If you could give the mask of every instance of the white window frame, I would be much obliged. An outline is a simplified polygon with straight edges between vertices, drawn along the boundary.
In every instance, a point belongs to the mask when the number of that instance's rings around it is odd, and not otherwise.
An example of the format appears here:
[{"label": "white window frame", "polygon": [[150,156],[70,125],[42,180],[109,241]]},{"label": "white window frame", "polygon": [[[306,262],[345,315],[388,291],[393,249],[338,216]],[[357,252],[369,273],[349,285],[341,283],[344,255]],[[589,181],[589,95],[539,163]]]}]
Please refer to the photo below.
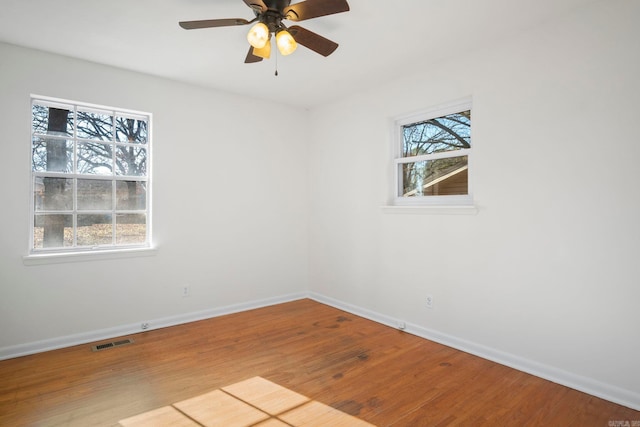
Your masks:
[{"label": "white window frame", "polygon": [[[152,239],[152,170],[151,166],[152,152],[152,113],[112,107],[38,95],[31,95],[30,122],[29,160],[30,180],[29,252],[24,258],[25,264],[38,264],[52,262],[65,262],[82,260],[89,256],[99,256],[103,258],[116,258],[132,256],[145,256],[153,254]],[[72,107],[75,116],[79,110],[111,114],[114,120],[113,137],[111,141],[87,140],[77,137],[77,121],[72,135],[59,138],[73,141],[75,155],[79,142],[86,142],[112,144],[114,148],[120,146],[140,146],[146,149],[146,176],[116,175],[115,170],[115,157],[118,150],[112,149],[114,160],[112,174],[96,176],[78,173],[76,160],[74,160],[74,169],[71,173],[33,171],[33,138],[37,135],[32,126],[34,104],[65,108]],[[145,210],[129,210],[117,209],[114,199],[111,210],[114,237],[116,232],[115,222],[118,214],[146,214],[145,230],[146,234],[144,243],[118,244],[113,238],[111,244],[88,246],[78,246],[76,242],[77,214],[77,187],[76,183],[78,179],[94,179],[111,182],[113,186],[112,197],[116,197],[115,186],[118,181],[135,181],[146,182]],[[36,210],[35,202],[36,178],[45,176],[65,178],[74,180],[73,193],[73,208],[64,214],[72,213],[74,236],[72,247],[42,248],[34,248],[34,234]],[[116,141],[115,119],[121,117],[147,120],[147,141],[143,145]],[[56,136],[43,135],[50,139]]]},{"label": "white window frame", "polygon": [[[472,208],[469,212],[475,211],[472,187],[473,142],[471,148],[439,153],[409,157],[403,157],[403,126],[426,121],[431,119],[472,109],[472,98],[466,98],[420,111],[400,116],[394,118],[392,125],[393,132],[392,139],[393,148],[392,175],[392,187],[390,196],[391,206],[412,208],[432,207],[441,212],[447,212],[444,208],[459,207],[463,209]],[[451,195],[404,197],[400,195],[403,187],[401,165],[406,163],[455,157],[468,156],[468,193],[464,195]],[[416,211],[409,209],[405,212]],[[473,130],[473,120],[471,125]]]}]

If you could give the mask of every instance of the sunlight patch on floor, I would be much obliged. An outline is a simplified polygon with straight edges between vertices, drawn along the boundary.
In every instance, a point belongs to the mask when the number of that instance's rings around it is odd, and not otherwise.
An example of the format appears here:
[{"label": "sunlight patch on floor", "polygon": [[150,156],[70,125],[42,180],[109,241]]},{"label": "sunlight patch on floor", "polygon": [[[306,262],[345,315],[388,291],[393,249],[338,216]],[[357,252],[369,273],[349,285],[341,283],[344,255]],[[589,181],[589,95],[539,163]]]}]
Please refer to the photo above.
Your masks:
[{"label": "sunlight patch on floor", "polygon": [[185,427],[247,427],[251,426],[264,427],[294,426],[371,427],[375,426],[329,406],[316,401],[260,377],[255,377],[247,380],[164,407],[121,420],[119,424],[123,427],[156,427],[160,426]]}]

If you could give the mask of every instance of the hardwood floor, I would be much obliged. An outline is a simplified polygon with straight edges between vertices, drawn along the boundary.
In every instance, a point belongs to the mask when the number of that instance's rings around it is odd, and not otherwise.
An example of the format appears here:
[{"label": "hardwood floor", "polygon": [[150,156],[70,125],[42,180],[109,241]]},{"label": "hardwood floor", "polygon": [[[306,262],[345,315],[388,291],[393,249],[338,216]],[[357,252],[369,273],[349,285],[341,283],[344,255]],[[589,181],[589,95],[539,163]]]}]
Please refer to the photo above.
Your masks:
[{"label": "hardwood floor", "polygon": [[179,326],[130,335],[135,344],[93,352],[89,344],[4,361],[0,362],[0,426],[114,426],[121,419],[202,394],[252,377],[259,376],[378,426],[442,426],[453,425],[494,426],[608,426],[610,421],[640,422],[640,412],[632,410],[444,346],[399,331],[310,300],[292,302]]}]

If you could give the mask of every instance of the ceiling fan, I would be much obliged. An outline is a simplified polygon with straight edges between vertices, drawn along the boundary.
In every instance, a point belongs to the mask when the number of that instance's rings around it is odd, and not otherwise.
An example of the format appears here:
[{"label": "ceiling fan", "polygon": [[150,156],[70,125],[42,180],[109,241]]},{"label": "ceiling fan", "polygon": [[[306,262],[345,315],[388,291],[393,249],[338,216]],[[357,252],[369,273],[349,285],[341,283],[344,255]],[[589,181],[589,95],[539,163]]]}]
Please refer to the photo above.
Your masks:
[{"label": "ceiling fan", "polygon": [[323,16],[349,11],[349,6],[346,0],[306,0],[292,5],[290,0],[243,0],[245,4],[253,10],[255,18],[251,20],[239,18],[186,21],[179,22],[180,27],[189,30],[216,27],[247,25],[256,22],[247,35],[250,47],[244,63],[254,63],[270,57],[271,47],[271,36],[275,35],[276,45],[283,56],[294,52],[298,43],[326,57],[337,49],[338,44],[298,25],[287,27],[283,24],[282,20],[289,20],[297,22]]}]

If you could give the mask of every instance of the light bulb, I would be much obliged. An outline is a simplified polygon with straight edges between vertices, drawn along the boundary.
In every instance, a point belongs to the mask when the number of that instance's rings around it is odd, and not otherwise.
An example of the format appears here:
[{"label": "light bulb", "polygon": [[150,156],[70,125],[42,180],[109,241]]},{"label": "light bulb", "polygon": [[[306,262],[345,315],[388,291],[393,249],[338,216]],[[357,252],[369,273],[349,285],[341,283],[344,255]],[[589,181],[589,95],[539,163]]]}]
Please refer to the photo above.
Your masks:
[{"label": "light bulb", "polygon": [[294,52],[297,48],[297,44],[295,40],[288,31],[284,30],[280,30],[276,35],[276,42],[280,53],[284,56],[288,55]]},{"label": "light bulb", "polygon": [[258,49],[262,48],[268,43],[270,33],[268,27],[263,23],[259,22],[251,28],[247,35],[247,39],[251,46]]}]

